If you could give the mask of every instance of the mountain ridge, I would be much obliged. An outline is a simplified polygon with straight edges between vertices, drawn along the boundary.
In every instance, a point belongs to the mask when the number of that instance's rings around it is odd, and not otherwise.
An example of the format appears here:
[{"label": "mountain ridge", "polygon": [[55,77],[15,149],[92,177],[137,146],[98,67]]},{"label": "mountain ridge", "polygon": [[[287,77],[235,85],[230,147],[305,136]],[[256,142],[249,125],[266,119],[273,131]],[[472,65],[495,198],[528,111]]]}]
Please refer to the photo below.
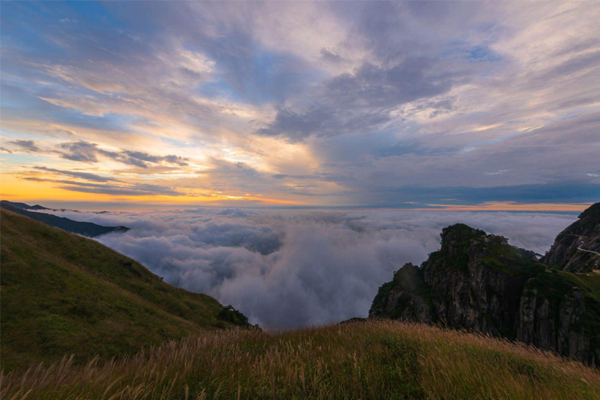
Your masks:
[{"label": "mountain ridge", "polygon": [[557,237],[551,248],[540,261],[552,267],[571,272],[590,272],[594,269],[600,269],[600,203],[596,203],[587,209],[578,216],[578,220],[563,230]]},{"label": "mountain ridge", "polygon": [[53,210],[39,205],[30,206],[24,203],[18,203],[2,200],[0,203],[0,208],[19,214],[57,228],[62,229],[68,232],[78,234],[92,238],[111,233],[126,232],[129,228],[122,226],[116,226],[108,227],[89,222],[82,222],[69,219],[65,217],[61,217],[42,212],[36,212],[34,211]]},{"label": "mountain ridge", "polygon": [[[393,280],[381,286],[372,304],[369,314],[369,318],[384,318],[431,324],[440,323],[449,327],[475,331],[519,341],[594,365],[600,365],[600,275],[594,272],[590,260],[581,258],[577,252],[570,252],[571,258],[564,257],[551,268],[536,258],[535,253],[509,245],[506,238],[486,233],[463,224],[456,224],[442,229],[440,250],[434,252],[418,267],[412,264],[406,264],[394,274]],[[564,246],[560,239],[564,232],[578,231],[582,227],[597,226],[600,218],[598,203],[580,215],[580,220],[561,233],[547,255],[564,254],[561,250]]]}]

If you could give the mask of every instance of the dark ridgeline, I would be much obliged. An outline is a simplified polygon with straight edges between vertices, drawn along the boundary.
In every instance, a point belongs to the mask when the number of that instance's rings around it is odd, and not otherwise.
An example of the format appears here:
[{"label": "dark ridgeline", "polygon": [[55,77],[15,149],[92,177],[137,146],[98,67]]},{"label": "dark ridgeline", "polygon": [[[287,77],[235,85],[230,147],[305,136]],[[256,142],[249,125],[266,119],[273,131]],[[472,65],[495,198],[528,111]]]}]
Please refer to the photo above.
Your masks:
[{"label": "dark ridgeline", "polygon": [[596,203],[583,212],[576,221],[560,233],[557,237],[550,251],[543,257],[541,261],[551,267],[571,272],[590,272],[594,269],[600,269],[600,203]]},{"label": "dark ridgeline", "polygon": [[0,208],[8,210],[54,227],[62,229],[69,232],[89,237],[96,237],[110,233],[117,232],[124,232],[130,229],[124,226],[116,226],[112,227],[99,225],[94,223],[75,221],[64,217],[60,217],[42,212],[35,212],[42,210],[53,210],[39,205],[30,206],[24,203],[16,203],[3,200],[0,203]]},{"label": "dark ridgeline", "polygon": [[600,266],[600,202],[581,213],[578,220],[561,233],[548,253],[539,261],[532,252],[509,245],[506,239],[460,224],[453,225],[443,229],[441,249],[435,252],[419,267],[407,264],[395,273],[393,280],[383,285],[374,300],[369,314],[370,318],[386,318],[432,324],[441,323],[453,328],[463,328],[516,340],[591,364],[600,366],[600,275],[597,270]]}]

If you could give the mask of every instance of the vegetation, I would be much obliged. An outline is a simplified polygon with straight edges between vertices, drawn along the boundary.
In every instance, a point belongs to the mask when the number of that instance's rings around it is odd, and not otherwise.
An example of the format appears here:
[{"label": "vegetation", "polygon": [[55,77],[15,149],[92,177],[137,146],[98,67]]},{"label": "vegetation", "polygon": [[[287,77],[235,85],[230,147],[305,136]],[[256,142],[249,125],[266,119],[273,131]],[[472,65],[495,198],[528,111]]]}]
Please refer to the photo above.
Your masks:
[{"label": "vegetation", "polygon": [[229,322],[236,325],[245,326],[249,325],[248,318],[243,314],[234,308],[234,307],[230,305],[225,307],[221,310],[217,316],[218,319]]},{"label": "vegetation", "polygon": [[536,288],[538,292],[538,296],[548,300],[549,309],[556,315],[560,315],[560,306],[565,298],[576,298],[575,291],[576,290],[583,295],[583,303],[585,306],[582,317],[574,324],[574,330],[578,332],[588,332],[590,344],[593,350],[600,348],[600,276],[596,273],[573,273],[552,269],[545,273],[537,275],[528,282],[528,289]]},{"label": "vegetation", "polygon": [[218,318],[224,307],[209,296],[190,292],[170,286],[138,263],[92,240],[65,232],[3,209],[1,221],[2,242],[1,309],[0,320],[2,332],[1,365],[3,370],[21,369],[42,361],[47,363],[59,360],[66,354],[76,354],[75,363],[81,363],[98,354],[102,357],[110,357],[124,353],[134,353],[145,347],[161,344],[166,340],[181,338],[204,331],[244,325],[242,318]]},{"label": "vegetation", "polygon": [[377,399],[600,399],[600,371],[523,345],[473,334],[393,321],[370,321],[288,332],[263,332],[256,330],[232,330],[195,337],[169,343],[134,356],[103,363],[95,359],[85,366],[74,366],[68,358],[49,367],[33,368],[25,373],[12,373],[2,376],[0,396],[6,399],[115,399]]},{"label": "vegetation", "polygon": [[[391,295],[394,290],[416,295],[424,299],[428,305],[429,310],[428,312],[433,321],[437,321],[433,307],[431,290],[424,281],[423,274],[423,269],[409,263],[403,266],[402,268],[395,272],[393,280],[382,285],[374,299],[370,310],[375,312],[377,316],[387,308]],[[386,314],[386,318],[399,319],[405,309],[414,306],[409,302],[398,301],[391,315]]]}]

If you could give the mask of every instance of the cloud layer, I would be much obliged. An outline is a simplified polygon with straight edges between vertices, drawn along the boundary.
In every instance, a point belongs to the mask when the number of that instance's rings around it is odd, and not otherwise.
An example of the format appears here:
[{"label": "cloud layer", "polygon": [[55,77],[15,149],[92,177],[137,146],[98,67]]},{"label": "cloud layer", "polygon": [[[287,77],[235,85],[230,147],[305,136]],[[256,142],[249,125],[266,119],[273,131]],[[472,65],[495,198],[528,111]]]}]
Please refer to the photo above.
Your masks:
[{"label": "cloud layer", "polygon": [[451,212],[387,211],[270,211],[223,209],[196,209],[162,212],[106,214],[64,212],[59,214],[72,218],[109,225],[125,225],[133,229],[125,233],[108,235],[98,238],[100,242],[139,261],[168,282],[192,291],[208,293],[224,304],[231,304],[243,311],[252,321],[266,327],[287,328],[329,323],[366,315],[379,286],[392,278],[392,273],[407,262],[422,263],[429,253],[438,249],[440,228],[453,223],[462,222],[509,238],[510,243],[543,254],[550,246],[556,235],[577,217],[571,214]]}]

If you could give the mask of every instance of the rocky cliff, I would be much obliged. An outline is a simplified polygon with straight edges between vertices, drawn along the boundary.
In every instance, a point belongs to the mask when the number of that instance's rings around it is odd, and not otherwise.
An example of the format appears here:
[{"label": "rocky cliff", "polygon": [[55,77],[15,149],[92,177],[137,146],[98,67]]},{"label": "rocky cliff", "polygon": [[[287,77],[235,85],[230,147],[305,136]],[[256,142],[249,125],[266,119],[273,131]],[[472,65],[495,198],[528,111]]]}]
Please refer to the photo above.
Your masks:
[{"label": "rocky cliff", "polygon": [[572,224],[559,234],[549,252],[540,260],[551,267],[572,272],[590,272],[594,269],[600,269],[600,203],[596,203],[581,214],[576,222]]},{"label": "rocky cliff", "polygon": [[[600,276],[594,272],[582,273],[577,271],[592,271],[594,261],[570,258],[564,265],[569,267],[566,271],[549,267],[536,259],[534,253],[509,245],[505,238],[489,234],[458,223],[442,230],[441,249],[435,252],[419,267],[407,264],[395,273],[393,280],[383,285],[374,300],[369,314],[369,318],[387,318],[426,323],[441,323],[453,328],[462,328],[517,340],[600,366]],[[587,228],[590,224],[588,210],[581,215],[579,222],[583,221]]]}]

